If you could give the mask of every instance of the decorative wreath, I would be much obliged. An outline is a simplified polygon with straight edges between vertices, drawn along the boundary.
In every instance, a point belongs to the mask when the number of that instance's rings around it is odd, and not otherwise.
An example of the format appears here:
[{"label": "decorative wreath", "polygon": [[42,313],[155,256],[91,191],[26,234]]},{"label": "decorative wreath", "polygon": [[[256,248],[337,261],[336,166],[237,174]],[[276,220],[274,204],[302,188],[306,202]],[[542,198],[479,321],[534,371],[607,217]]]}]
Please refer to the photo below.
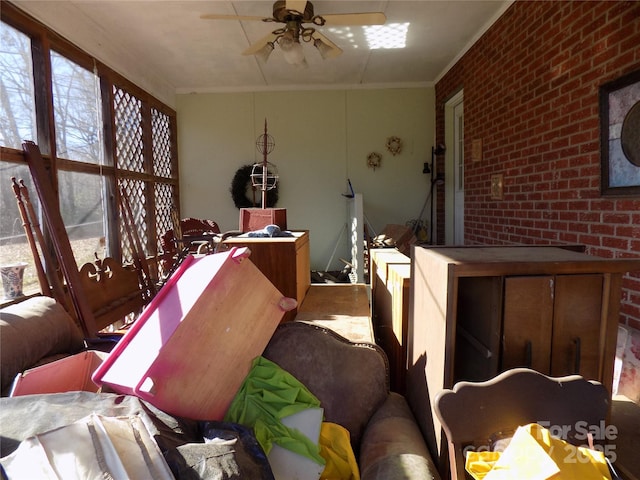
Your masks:
[{"label": "decorative wreath", "polygon": [[392,136],[387,139],[386,146],[387,150],[394,156],[400,153],[402,149],[402,141],[399,137],[395,136]]},{"label": "decorative wreath", "polygon": [[381,163],[381,155],[376,152],[373,152],[368,155],[367,160],[367,165],[375,170],[376,168],[380,167]]},{"label": "decorative wreath", "polygon": [[[261,191],[252,186],[251,173],[254,165],[245,165],[237,170],[233,178],[230,190],[234,203],[237,208],[252,208],[261,207]],[[267,191],[267,203],[266,207],[270,208],[274,207],[278,200],[278,187],[276,183],[275,187]],[[247,196],[248,187],[252,189],[257,203],[254,203],[254,199]]]}]

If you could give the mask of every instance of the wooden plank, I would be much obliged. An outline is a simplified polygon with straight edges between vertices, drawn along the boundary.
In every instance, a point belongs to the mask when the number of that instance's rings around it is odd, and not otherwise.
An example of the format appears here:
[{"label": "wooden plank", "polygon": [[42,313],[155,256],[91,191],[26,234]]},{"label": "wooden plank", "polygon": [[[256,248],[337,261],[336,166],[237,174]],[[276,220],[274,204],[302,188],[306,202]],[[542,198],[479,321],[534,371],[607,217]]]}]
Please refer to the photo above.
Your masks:
[{"label": "wooden plank", "polygon": [[298,310],[298,314],[306,314],[310,313],[322,318],[328,318],[335,315],[360,316],[369,317],[369,300],[366,285],[362,284],[314,284],[309,289],[304,301]]},{"label": "wooden plank", "polygon": [[20,186],[15,177],[11,177],[12,186],[26,235],[34,261],[41,290],[42,293],[46,296],[51,296],[51,290],[38,250],[28,213],[21,191]]},{"label": "wooden plank", "polygon": [[295,320],[321,325],[332,330],[353,342],[360,342],[375,343],[369,310],[369,296],[368,287],[364,284],[313,284],[309,289],[304,301],[298,310]]},{"label": "wooden plank", "polygon": [[45,219],[51,235],[56,253],[71,296],[74,309],[83,329],[84,334],[89,337],[93,337],[97,334],[97,330],[93,313],[90,307],[80,281],[78,268],[59,208],[58,198],[55,194],[49,177],[44,167],[44,163],[41,154],[37,145],[30,141],[25,141],[23,147],[36,190],[39,196]]},{"label": "wooden plank", "polygon": [[53,296],[69,313],[73,315],[73,310],[68,304],[68,298],[64,291],[64,287],[57,268],[57,264],[54,260],[49,250],[44,238],[35,209],[30,199],[30,195],[24,182],[21,178],[19,189],[23,199],[29,216],[33,225],[37,241],[40,245],[46,268],[49,274],[51,289]]}]

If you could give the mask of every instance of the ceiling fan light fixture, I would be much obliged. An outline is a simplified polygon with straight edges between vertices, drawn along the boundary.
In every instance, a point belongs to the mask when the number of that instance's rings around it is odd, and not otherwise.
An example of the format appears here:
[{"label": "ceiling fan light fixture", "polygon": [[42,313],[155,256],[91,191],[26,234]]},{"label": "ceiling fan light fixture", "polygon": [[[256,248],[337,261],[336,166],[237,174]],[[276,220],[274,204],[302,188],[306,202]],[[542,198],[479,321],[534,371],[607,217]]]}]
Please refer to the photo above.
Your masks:
[{"label": "ceiling fan light fixture", "polygon": [[302,45],[300,43],[294,42],[290,47],[286,49],[282,49],[285,60],[290,64],[295,65],[300,65],[305,63],[305,57]]},{"label": "ceiling fan light fixture", "polygon": [[[241,55],[256,55],[261,62],[266,62],[277,43],[280,47],[286,62],[293,65],[303,67],[307,66],[302,44],[304,42],[313,44],[323,59],[335,58],[344,51],[315,28],[327,25],[337,26],[360,25],[364,26],[371,25],[378,26],[386,24],[386,15],[380,12],[344,13],[320,15],[315,15],[312,2],[307,0],[276,0],[273,5],[273,16],[268,18],[246,15],[225,15],[211,14],[201,15],[201,18],[217,20],[253,21],[272,22],[285,24],[253,43],[243,51]],[[375,48],[401,48],[385,46]],[[406,27],[404,32],[406,37]]]},{"label": "ceiling fan light fixture", "polygon": [[318,38],[314,38],[313,44],[315,47],[319,52],[323,60],[327,60],[326,59],[331,57],[332,53],[332,48],[320,39]]},{"label": "ceiling fan light fixture", "polygon": [[303,48],[295,34],[292,30],[288,30],[279,38],[278,42],[283,53],[285,60],[288,63],[294,65],[300,65],[305,63],[305,57]]},{"label": "ceiling fan light fixture", "polygon": [[262,48],[255,53],[255,56],[261,61],[265,63],[266,63],[270,55],[273,51],[275,47],[273,42],[267,42]]}]

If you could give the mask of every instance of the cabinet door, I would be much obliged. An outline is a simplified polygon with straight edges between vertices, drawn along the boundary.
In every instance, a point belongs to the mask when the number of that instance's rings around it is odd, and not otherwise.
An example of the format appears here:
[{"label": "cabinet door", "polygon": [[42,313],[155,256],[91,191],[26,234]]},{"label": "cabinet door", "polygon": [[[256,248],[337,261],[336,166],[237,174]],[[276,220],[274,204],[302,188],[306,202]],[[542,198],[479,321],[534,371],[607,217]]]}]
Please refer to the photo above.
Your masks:
[{"label": "cabinet door", "polygon": [[558,376],[578,373],[588,379],[600,380],[600,364],[601,358],[600,337],[604,338],[604,330],[601,336],[602,316],[603,276],[599,274],[591,275],[558,275],[556,278],[554,316],[551,359],[551,375]]},{"label": "cabinet door", "polygon": [[503,338],[502,347],[502,359],[501,370],[519,367],[528,367],[546,374],[550,373],[550,341],[552,334],[553,304],[554,288],[554,276],[540,276],[506,277],[504,287]]}]

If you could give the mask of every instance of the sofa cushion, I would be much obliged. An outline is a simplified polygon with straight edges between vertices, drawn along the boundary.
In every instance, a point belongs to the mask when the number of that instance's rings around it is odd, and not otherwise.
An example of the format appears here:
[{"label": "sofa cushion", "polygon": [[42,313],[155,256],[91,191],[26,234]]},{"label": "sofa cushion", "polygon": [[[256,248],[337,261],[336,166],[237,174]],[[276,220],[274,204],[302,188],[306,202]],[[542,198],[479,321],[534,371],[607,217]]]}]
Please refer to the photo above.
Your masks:
[{"label": "sofa cushion", "polygon": [[290,373],[308,388],[320,401],[320,405],[324,408],[326,421],[341,425],[349,430],[354,451],[358,451],[364,429],[374,412],[383,404],[389,393],[388,360],[382,349],[373,344],[353,343],[329,329],[301,322],[288,322],[280,325],[276,330],[265,350],[263,355]]},{"label": "sofa cushion", "polygon": [[16,375],[33,366],[45,357],[60,354],[76,353],[83,348],[83,337],[81,332],[64,308],[50,297],[40,296],[30,298],[22,302],[5,307],[0,310],[0,347],[1,385],[3,395],[7,394]]}]

